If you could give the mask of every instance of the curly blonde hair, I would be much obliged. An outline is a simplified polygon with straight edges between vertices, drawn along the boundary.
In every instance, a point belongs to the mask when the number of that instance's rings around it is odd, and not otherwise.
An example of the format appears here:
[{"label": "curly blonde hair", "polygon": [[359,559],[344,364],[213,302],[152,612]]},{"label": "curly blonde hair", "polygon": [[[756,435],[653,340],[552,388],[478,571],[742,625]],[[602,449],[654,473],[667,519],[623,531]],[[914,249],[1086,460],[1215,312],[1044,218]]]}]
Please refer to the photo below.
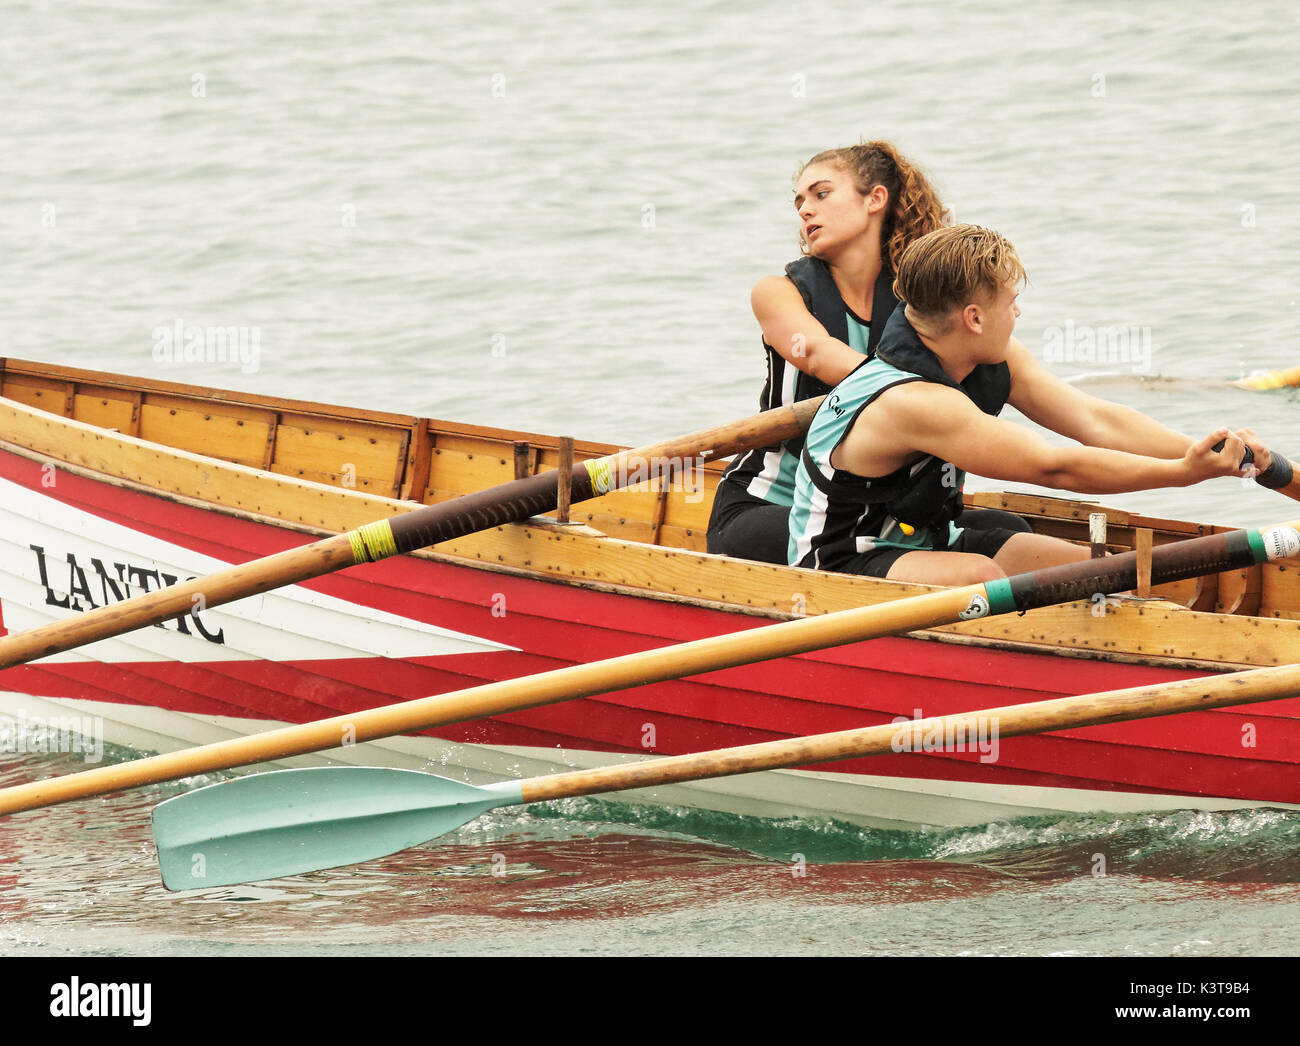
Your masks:
[{"label": "curly blonde hair", "polygon": [[[892,143],[885,141],[870,141],[847,147],[823,151],[805,163],[796,176],[796,181],[809,166],[820,163],[833,163],[853,175],[856,189],[865,196],[877,185],[884,186],[888,195],[889,203],[881,233],[882,261],[891,272],[896,271],[903,252],[914,240],[943,226],[945,213],[936,191],[922,171],[899,153]],[[808,254],[808,248],[801,231],[799,240],[801,253]]]}]

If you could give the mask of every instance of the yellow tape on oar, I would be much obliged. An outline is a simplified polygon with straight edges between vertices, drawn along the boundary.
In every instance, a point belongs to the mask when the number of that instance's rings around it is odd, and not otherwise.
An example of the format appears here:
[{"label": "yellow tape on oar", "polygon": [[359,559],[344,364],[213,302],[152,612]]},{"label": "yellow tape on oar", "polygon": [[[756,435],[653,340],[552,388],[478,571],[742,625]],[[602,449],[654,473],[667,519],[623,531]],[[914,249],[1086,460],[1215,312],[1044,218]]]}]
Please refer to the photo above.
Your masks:
[{"label": "yellow tape on oar", "polygon": [[611,465],[613,459],[608,456],[596,459],[589,459],[583,463],[589,475],[593,490],[597,494],[607,493],[613,489],[614,477]]},{"label": "yellow tape on oar", "polygon": [[355,564],[377,561],[398,554],[394,536],[388,520],[381,520],[363,526],[348,533]]}]

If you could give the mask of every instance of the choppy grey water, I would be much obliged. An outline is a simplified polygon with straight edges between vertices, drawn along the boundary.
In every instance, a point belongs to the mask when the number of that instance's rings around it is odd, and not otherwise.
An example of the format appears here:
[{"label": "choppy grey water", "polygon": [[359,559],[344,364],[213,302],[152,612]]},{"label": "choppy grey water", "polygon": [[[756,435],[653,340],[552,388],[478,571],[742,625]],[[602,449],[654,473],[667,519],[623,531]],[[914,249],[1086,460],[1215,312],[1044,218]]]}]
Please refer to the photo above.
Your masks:
[{"label": "choppy grey water", "polygon": [[[1030,274],[1018,335],[1057,372],[1190,433],[1247,425],[1297,456],[1297,392],[1244,392],[1224,383],[1251,371],[1296,366],[1300,66],[1300,34],[1286,5],[920,3],[912,4],[714,2],[684,9],[544,0],[535,4],[213,5],[5,5],[0,41],[0,299],[5,355],[634,445],[753,412],[764,369],[748,288],[796,255],[790,176],[816,150],[886,137],[924,165],[960,219],[996,227],[1017,242]],[[839,825],[760,823],[591,802],[495,814],[446,841],[354,872],[307,877],[264,889],[169,897],[157,883],[145,824],[156,790],[0,821],[0,952],[11,954],[365,953],[1286,954],[1296,950],[1299,819],[1283,813],[1048,820],[902,839]],[[1108,500],[1178,517],[1261,524],[1290,514],[1280,497],[1229,481]],[[158,362],[156,332],[176,324],[257,328],[258,357],[226,366]],[[66,769],[56,756],[3,757],[6,783]],[[1100,359],[1089,357],[1084,331],[1132,333]],[[1096,852],[1109,853],[1111,875],[1093,876]],[[495,852],[506,853],[507,876],[488,874]],[[805,877],[791,874],[793,853],[812,861]]]}]

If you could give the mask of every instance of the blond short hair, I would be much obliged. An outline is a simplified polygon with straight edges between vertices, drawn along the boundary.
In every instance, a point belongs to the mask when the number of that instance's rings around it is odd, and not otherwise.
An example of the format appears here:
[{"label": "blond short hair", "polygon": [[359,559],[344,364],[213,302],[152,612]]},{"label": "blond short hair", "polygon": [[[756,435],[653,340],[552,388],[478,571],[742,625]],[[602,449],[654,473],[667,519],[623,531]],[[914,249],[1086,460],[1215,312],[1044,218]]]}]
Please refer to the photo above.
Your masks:
[{"label": "blond short hair", "polygon": [[1014,246],[997,232],[974,225],[956,225],[931,232],[913,241],[904,252],[899,262],[894,288],[895,295],[921,319],[944,329],[939,333],[946,333],[950,314],[980,296],[994,297],[1002,287],[1019,285],[1027,276]]}]

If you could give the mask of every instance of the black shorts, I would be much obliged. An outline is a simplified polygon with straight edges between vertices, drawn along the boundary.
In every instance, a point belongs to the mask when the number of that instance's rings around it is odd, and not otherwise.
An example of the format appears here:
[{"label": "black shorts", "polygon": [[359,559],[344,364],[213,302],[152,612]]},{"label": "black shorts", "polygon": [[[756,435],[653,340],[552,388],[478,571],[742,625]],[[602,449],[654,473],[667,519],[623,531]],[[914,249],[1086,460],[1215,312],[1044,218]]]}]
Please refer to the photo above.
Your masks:
[{"label": "black shorts", "polygon": [[[967,511],[959,518],[959,523],[963,528],[961,534],[945,549],[934,550],[981,555],[992,559],[1009,539],[1019,533],[1030,532],[1031,528],[1017,529],[986,525],[991,520],[977,519],[972,526],[972,517],[980,513]],[[926,550],[889,547],[875,550],[854,557],[837,567],[840,572],[884,578],[897,560],[910,552]],[[986,510],[990,512],[999,512],[1002,510]]]},{"label": "black shorts", "polygon": [[[785,565],[787,561],[789,508],[767,502],[748,493],[740,484],[724,479],[717,488],[707,534],[707,552]],[[965,509],[956,521],[964,532],[948,551],[974,552],[992,558],[1012,534],[1033,532],[1028,522],[1014,514],[1000,509]],[[881,549],[853,558],[849,566],[836,568],[848,573],[884,577],[893,564],[908,549]]]},{"label": "black shorts", "polygon": [[767,502],[748,493],[739,483],[724,478],[717,488],[706,539],[708,552],[770,563],[787,564],[789,508]]}]

